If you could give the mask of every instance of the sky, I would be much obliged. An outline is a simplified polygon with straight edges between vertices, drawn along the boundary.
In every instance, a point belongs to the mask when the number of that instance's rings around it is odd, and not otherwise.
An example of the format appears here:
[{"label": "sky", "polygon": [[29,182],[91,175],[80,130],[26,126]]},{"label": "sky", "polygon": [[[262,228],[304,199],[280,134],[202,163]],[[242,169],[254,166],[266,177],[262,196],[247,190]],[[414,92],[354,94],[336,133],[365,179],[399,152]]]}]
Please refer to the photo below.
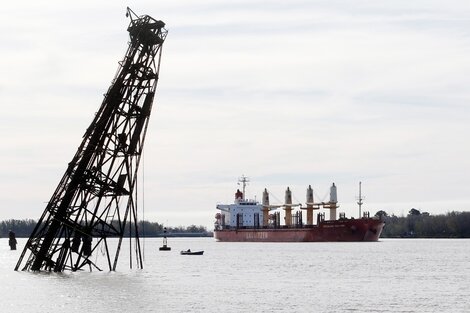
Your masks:
[{"label": "sky", "polygon": [[212,229],[217,203],[232,203],[240,175],[248,175],[247,197],[261,199],[263,188],[269,189],[272,204],[283,203],[285,188],[290,187],[295,202],[305,202],[306,188],[311,184],[317,201],[328,201],[329,185],[334,182],[338,189],[339,211],[357,217],[358,183],[362,181],[363,211],[384,210],[390,214],[406,215],[412,207],[433,214],[470,210],[470,1],[399,0],[313,1],[202,0],[198,1],[81,1],[72,3],[47,1],[19,1],[2,4],[0,23],[0,139],[0,219],[39,218],[77,149],[115,74],[128,42],[126,7],[130,6],[138,15],[146,14],[165,22],[169,33],[163,48],[160,76],[143,156],[140,217],[172,226],[202,225]]}]

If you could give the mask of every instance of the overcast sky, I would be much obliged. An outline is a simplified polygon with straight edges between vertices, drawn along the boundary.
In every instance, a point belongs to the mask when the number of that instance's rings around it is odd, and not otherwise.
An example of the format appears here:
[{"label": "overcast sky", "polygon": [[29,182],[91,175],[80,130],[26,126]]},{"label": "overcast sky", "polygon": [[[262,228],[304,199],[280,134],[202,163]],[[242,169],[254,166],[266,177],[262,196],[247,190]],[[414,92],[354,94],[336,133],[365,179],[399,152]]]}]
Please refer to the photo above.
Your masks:
[{"label": "overcast sky", "polygon": [[222,1],[93,1],[83,0],[71,5],[63,1],[13,1],[2,4],[0,24],[0,139],[0,218],[39,218],[82,139],[126,51],[128,38],[125,10],[128,4],[138,15],[147,14],[166,23],[169,34],[164,45],[160,78],[146,142],[143,171],[145,218],[174,226],[196,224],[212,228],[216,204],[232,202],[238,177],[245,173],[251,180],[246,195],[260,200],[263,188],[270,190],[272,204],[283,200],[285,189],[289,186],[296,201],[305,202],[305,189],[311,184],[318,201],[326,201],[330,184],[336,182],[341,212],[357,217],[356,195],[361,180],[365,197],[364,209],[374,213],[379,210],[401,215],[414,208],[436,214],[470,209],[470,1],[371,1]]}]

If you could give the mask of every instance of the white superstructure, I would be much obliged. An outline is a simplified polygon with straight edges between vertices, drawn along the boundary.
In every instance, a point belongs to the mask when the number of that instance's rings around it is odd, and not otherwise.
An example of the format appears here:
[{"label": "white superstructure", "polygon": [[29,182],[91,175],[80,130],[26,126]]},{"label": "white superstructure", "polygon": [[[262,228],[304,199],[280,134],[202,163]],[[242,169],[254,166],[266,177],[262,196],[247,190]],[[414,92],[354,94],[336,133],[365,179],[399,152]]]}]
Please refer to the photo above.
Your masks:
[{"label": "white superstructure", "polygon": [[263,227],[263,207],[260,203],[255,200],[250,200],[244,199],[243,193],[239,190],[237,190],[235,202],[234,204],[220,204],[215,207],[221,211],[222,217],[221,217],[223,225],[226,226],[240,227],[244,226],[253,227]]}]

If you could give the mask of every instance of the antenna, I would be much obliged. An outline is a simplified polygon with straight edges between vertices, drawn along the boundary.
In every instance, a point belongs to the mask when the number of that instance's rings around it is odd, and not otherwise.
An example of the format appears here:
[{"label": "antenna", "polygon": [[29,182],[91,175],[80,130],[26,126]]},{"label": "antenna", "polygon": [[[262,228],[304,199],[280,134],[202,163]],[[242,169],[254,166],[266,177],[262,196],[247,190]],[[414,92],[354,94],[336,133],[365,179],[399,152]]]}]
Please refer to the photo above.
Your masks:
[{"label": "antenna", "polygon": [[246,199],[245,194],[245,188],[248,182],[250,181],[249,178],[243,175],[240,178],[239,176],[238,182],[241,183],[242,183],[243,187],[243,198]]},{"label": "antenna", "polygon": [[363,203],[364,198],[362,197],[361,190],[361,182],[359,182],[359,196],[357,198],[358,202],[357,203],[359,206],[359,218],[361,218],[361,207]]}]

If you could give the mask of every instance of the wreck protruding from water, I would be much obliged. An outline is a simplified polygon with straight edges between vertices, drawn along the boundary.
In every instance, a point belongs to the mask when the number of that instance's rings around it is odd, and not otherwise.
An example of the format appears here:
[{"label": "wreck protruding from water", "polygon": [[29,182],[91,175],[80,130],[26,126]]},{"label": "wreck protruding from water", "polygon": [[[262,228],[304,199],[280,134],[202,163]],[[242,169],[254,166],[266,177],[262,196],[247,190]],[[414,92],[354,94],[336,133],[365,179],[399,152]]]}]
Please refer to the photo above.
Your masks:
[{"label": "wreck protruding from water", "polygon": [[[128,30],[130,37],[129,45],[124,59],[120,62],[117,73],[104,97],[103,101],[92,122],[85,132],[83,140],[71,161],[24,248],[15,269],[38,271],[43,270],[59,272],[66,270],[76,271],[86,267],[102,270],[92,256],[103,254],[106,258],[105,266],[112,270],[116,268],[122,241],[126,229],[129,229],[129,235],[135,238],[135,245],[129,250],[134,251],[137,267],[143,267],[137,220],[137,175],[159,75],[162,46],[167,35],[164,22],[155,19],[147,15],[138,16],[128,8],[126,16],[130,18]],[[119,238],[116,250],[112,252],[107,241],[109,237]]]}]

